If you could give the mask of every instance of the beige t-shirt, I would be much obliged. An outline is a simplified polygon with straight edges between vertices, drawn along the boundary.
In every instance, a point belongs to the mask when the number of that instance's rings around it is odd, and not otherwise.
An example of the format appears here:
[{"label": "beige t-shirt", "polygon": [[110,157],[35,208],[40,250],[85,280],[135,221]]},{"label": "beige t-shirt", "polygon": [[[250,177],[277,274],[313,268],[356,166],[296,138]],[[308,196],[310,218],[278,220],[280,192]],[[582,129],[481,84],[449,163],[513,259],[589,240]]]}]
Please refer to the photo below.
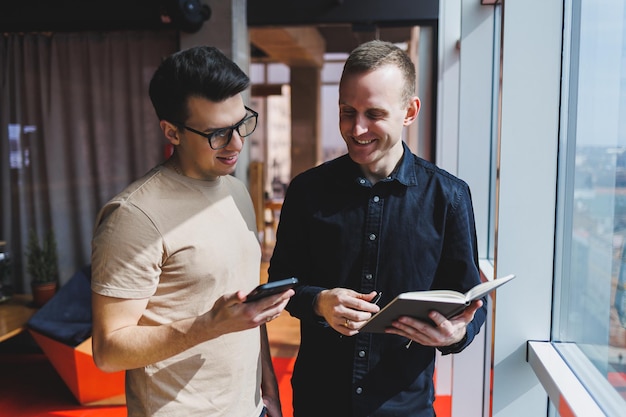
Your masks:
[{"label": "beige t-shirt", "polygon": [[[92,290],[101,295],[127,299],[150,298],[139,324],[148,326],[161,324],[201,314],[209,310],[218,297],[238,290],[249,291],[259,283],[261,251],[251,199],[244,183],[231,176],[224,176],[215,181],[201,181],[179,175],[159,165],[108,202],[98,215],[92,247]],[[143,368],[129,370],[125,373],[128,416],[243,416],[258,417],[263,407],[260,390],[261,374],[259,328],[227,334],[199,345],[168,359]]]}]

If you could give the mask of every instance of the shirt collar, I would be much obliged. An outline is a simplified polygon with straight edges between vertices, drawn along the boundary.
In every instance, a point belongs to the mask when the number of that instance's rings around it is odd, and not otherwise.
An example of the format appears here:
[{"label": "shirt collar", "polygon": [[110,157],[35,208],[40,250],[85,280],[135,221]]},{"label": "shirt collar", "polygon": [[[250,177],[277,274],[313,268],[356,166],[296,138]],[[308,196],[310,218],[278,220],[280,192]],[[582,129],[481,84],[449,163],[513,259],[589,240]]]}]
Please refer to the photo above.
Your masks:
[{"label": "shirt collar", "polygon": [[417,185],[417,178],[414,161],[413,155],[407,144],[404,142],[402,142],[404,152],[399,165],[395,169],[390,176],[391,179],[397,181],[406,186],[412,186]]},{"label": "shirt collar", "polygon": [[[413,186],[418,184],[414,161],[414,156],[406,143],[402,141],[403,149],[403,154],[400,162],[396,168],[387,179],[381,182],[391,182],[395,181],[405,186]],[[369,184],[362,172],[360,166],[351,159],[347,153],[340,157],[336,161],[343,167],[339,169],[341,173],[336,172],[341,179],[340,181],[346,186],[352,184],[356,184],[362,186]]]}]

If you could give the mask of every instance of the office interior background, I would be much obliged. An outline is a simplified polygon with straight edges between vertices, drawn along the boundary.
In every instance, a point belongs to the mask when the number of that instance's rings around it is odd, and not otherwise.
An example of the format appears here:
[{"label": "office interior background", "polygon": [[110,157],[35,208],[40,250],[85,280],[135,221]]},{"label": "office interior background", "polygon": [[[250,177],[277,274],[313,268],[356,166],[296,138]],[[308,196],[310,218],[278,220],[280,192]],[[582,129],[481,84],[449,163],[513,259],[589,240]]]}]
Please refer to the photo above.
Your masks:
[{"label": "office interior background", "polygon": [[[211,16],[194,30],[175,29],[162,20],[123,22],[125,6],[113,1],[118,25],[64,21],[46,30],[36,27],[40,21],[15,19],[8,4],[0,8],[0,209],[0,238],[11,261],[11,273],[0,278],[19,292],[29,292],[23,263],[28,231],[54,229],[59,245],[61,284],[89,261],[92,226],[98,208],[118,191],[164,158],[165,146],[147,96],[147,82],[163,55],[199,43],[213,44],[224,50],[250,74],[253,82],[247,101],[261,114],[259,128],[251,138],[236,173],[260,199],[279,199],[293,175],[344,152],[337,121],[337,86],[343,60],[359,41],[375,38],[394,41],[409,51],[418,68],[418,94],[423,102],[418,124],[404,133],[412,151],[469,182],[472,191],[480,249],[481,271],[487,280],[514,272],[516,279],[497,291],[491,301],[489,319],[475,342],[462,354],[437,358],[437,391],[452,396],[452,416],[625,416],[626,404],[626,278],[623,253],[626,243],[626,8],[622,0],[550,0],[310,1],[295,8],[289,1],[211,0]],[[34,9],[52,15],[47,2],[35,2]]]}]

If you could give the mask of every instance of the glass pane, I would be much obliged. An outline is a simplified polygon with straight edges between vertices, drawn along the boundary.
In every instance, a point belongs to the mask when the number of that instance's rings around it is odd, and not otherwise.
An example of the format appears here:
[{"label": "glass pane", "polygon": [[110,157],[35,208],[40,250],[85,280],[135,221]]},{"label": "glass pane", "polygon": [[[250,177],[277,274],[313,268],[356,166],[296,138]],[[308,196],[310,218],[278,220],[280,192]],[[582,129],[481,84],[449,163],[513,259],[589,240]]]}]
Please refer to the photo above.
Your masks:
[{"label": "glass pane", "polygon": [[576,0],[572,2],[570,67],[569,80],[569,98],[565,116],[568,121],[562,151],[566,168],[561,170],[562,199],[559,204],[564,233],[561,250],[562,280],[557,290],[557,301],[560,305],[560,315],[556,319],[555,342],[573,342],[599,373],[592,374],[581,369],[568,355],[567,349],[559,350],[585,385],[598,400],[608,394],[597,387],[607,387],[606,381],[614,388],[613,401],[619,401],[618,409],[626,407],[626,317],[619,307],[622,296],[626,308],[626,295],[620,289],[620,274],[626,278],[626,258],[622,255],[626,246],[626,117],[626,32],[624,3],[620,0]]},{"label": "glass pane", "polygon": [[499,127],[500,121],[499,117],[501,85],[501,29],[502,9],[501,5],[497,5],[494,9],[494,37],[493,66],[492,71],[493,75],[492,84],[492,116],[491,145],[492,152],[490,162],[490,168],[491,176],[489,180],[489,202],[487,254],[487,259],[493,261],[495,257],[496,227],[496,202],[497,198],[496,194],[500,159],[498,152],[499,146]]},{"label": "glass pane", "polygon": [[287,65],[279,63],[272,63],[267,65],[267,84],[288,84],[290,81],[290,69]]}]

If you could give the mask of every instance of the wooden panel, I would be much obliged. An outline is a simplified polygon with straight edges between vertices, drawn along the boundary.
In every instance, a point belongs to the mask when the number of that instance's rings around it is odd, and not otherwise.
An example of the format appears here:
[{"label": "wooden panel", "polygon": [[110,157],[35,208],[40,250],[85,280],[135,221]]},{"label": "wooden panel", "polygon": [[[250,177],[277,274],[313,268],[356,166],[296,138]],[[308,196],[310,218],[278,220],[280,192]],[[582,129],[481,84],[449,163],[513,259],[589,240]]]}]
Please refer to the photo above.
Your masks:
[{"label": "wooden panel", "polygon": [[263,162],[257,161],[251,161],[249,167],[249,191],[251,196],[255,211],[256,218],[257,232],[263,231],[265,227],[264,220],[264,207],[265,209],[263,190],[263,179],[264,177],[263,172],[264,166]]},{"label": "wooden panel", "polygon": [[30,295],[18,294],[19,295],[14,295],[8,300],[0,304],[0,342],[10,338],[18,334],[24,330],[27,322],[37,310],[32,305],[32,298]]},{"label": "wooden panel", "polygon": [[249,33],[250,41],[260,49],[264,51],[271,59],[278,61],[290,66],[311,66],[321,68],[324,62],[323,55],[326,50],[325,41],[315,27],[285,28],[259,28],[249,27]]}]

